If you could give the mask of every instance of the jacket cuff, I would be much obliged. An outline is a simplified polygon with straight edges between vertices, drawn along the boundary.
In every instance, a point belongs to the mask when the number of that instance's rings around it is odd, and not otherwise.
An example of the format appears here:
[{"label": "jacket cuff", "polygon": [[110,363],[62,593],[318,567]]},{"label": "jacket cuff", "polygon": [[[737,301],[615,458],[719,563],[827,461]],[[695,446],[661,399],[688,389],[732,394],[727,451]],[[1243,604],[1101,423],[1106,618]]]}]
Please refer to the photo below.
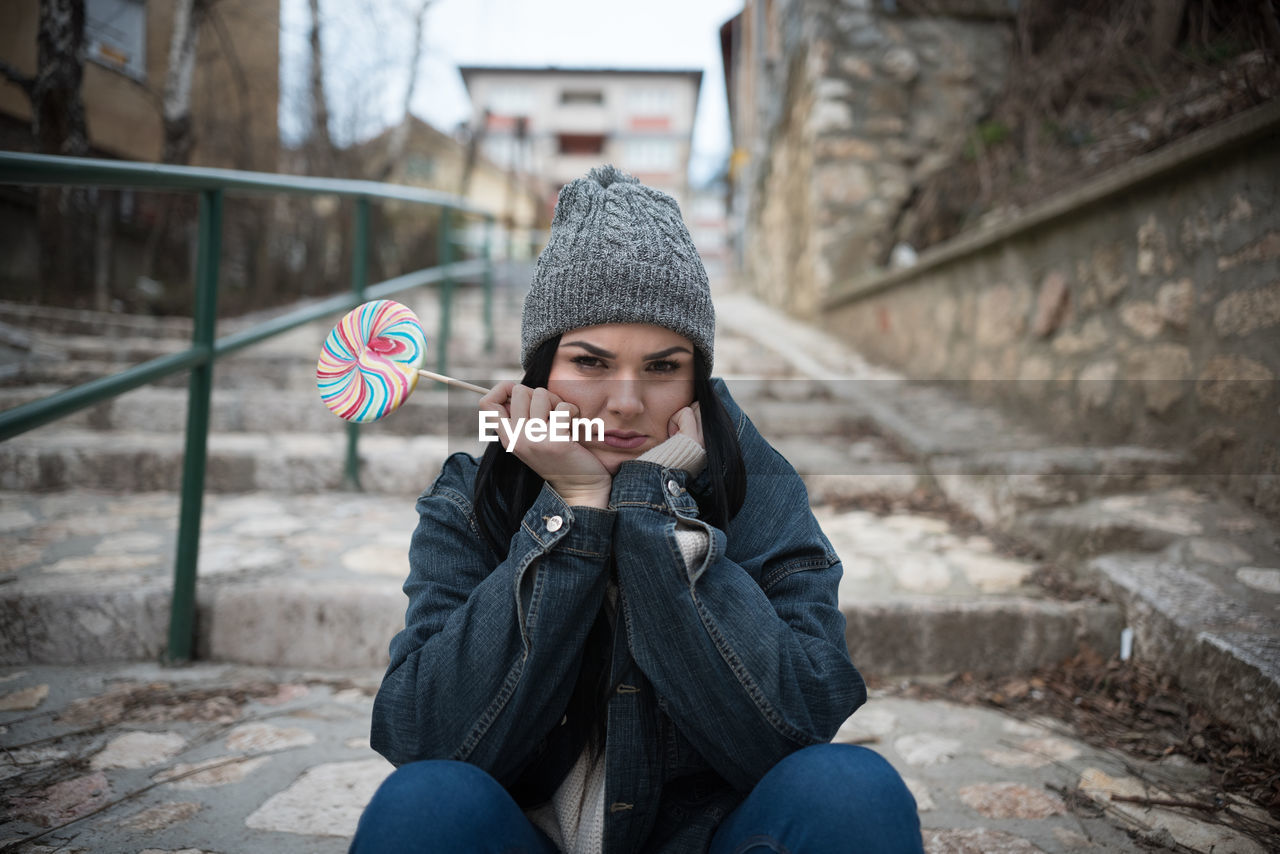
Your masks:
[{"label": "jacket cuff", "polygon": [[665,467],[682,469],[696,476],[706,464],[706,451],[694,438],[684,434],[676,434],[635,459],[639,461],[655,462]]},{"label": "jacket cuff", "polygon": [[616,510],[579,506],[570,507],[549,484],[544,483],[540,493],[522,519],[522,528],[544,552],[557,548],[592,557],[608,557],[611,546]]},{"label": "jacket cuff", "polygon": [[687,485],[694,477],[683,469],[666,467],[657,463],[637,460],[623,461],[613,479],[610,502],[610,507],[616,509],[627,507],[643,507],[683,518],[694,519],[698,517],[698,507],[694,498],[687,489]]}]

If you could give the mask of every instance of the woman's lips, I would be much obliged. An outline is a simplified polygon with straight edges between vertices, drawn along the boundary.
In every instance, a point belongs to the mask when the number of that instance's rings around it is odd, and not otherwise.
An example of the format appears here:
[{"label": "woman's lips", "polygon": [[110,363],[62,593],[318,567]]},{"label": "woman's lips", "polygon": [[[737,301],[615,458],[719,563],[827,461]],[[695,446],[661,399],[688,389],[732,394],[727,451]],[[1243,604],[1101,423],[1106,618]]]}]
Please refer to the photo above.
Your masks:
[{"label": "woman's lips", "polygon": [[644,434],[633,431],[606,431],[604,434],[604,443],[612,447],[623,449],[630,449],[635,448],[643,444],[648,437]]}]

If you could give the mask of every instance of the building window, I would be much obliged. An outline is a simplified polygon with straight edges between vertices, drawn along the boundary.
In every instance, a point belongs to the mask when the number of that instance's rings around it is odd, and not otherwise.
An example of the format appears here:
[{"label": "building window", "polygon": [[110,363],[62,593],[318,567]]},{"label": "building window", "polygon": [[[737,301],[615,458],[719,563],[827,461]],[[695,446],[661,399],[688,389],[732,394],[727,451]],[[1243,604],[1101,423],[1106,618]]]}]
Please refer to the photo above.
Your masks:
[{"label": "building window", "polygon": [[641,139],[629,141],[625,148],[625,162],[630,170],[638,172],[668,172],[677,169],[677,155],[676,144],[668,140]]},{"label": "building window", "polygon": [[603,91],[597,90],[562,90],[560,97],[560,103],[563,105],[592,105],[596,106],[603,105],[604,101]]},{"label": "building window", "polygon": [[146,8],[144,0],[87,0],[85,7],[85,38],[87,46],[86,58],[140,81],[146,80]]},{"label": "building window", "polygon": [[649,86],[632,90],[628,97],[628,111],[634,115],[657,116],[669,115],[675,111],[675,99],[673,90],[666,87],[659,87]]},{"label": "building window", "polygon": [[603,153],[605,145],[605,136],[601,134],[578,134],[560,133],[558,137],[558,150],[560,155],[598,155]]},{"label": "building window", "polygon": [[495,114],[502,116],[525,116],[533,113],[534,99],[532,91],[528,87],[507,84],[496,86],[491,90],[487,99],[488,108]]}]

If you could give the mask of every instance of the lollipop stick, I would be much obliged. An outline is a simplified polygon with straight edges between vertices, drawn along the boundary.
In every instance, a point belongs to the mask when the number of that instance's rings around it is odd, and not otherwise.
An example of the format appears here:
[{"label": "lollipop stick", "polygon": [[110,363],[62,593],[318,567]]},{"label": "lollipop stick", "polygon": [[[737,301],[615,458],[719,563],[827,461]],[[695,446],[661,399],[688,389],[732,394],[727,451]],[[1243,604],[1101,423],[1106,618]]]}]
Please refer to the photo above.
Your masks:
[{"label": "lollipop stick", "polygon": [[470,383],[440,374],[421,369],[417,372],[422,376],[450,385],[466,389],[482,395],[486,394],[491,390]]}]

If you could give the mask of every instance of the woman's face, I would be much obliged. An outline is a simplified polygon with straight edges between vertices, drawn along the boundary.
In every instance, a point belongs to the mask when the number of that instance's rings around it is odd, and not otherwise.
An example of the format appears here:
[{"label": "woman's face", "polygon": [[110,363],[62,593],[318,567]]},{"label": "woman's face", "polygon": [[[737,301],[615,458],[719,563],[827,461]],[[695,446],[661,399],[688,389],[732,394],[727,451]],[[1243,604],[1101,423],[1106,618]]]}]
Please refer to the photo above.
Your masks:
[{"label": "woman's face", "polygon": [[613,475],[623,461],[635,458],[669,438],[666,424],[674,413],[693,402],[694,350],[690,340],[661,326],[637,323],[615,323],[585,327],[562,334],[547,384],[548,390],[579,408],[578,418],[601,418],[605,428],[604,441],[582,442]]}]

